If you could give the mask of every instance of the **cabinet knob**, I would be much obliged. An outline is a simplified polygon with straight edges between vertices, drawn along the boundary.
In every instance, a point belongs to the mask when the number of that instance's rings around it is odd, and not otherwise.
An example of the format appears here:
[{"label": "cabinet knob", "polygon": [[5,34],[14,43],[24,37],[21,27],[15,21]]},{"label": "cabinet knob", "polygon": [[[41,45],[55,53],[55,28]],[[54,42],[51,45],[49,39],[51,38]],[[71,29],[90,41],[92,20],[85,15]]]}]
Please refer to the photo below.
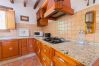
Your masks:
[{"label": "cabinet knob", "polygon": [[46,52],[46,50],[43,51]]},{"label": "cabinet knob", "polygon": [[45,58],[42,59],[45,61]]},{"label": "cabinet knob", "polygon": [[13,50],[12,46],[11,48],[10,46],[9,50]]},{"label": "cabinet knob", "polygon": [[40,53],[40,49],[39,48],[38,53]]},{"label": "cabinet knob", "polygon": [[32,46],[33,45],[28,46],[31,48]]}]

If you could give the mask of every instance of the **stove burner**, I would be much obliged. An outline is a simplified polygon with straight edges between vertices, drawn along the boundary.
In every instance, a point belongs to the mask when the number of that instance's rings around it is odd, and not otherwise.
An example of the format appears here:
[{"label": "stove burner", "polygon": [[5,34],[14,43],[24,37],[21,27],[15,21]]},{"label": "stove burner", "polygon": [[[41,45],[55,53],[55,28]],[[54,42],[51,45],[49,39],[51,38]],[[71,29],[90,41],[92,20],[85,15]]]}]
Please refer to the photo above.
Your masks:
[{"label": "stove burner", "polygon": [[46,38],[43,40],[53,44],[56,44],[65,42],[65,39],[61,38],[52,37],[50,38]]}]

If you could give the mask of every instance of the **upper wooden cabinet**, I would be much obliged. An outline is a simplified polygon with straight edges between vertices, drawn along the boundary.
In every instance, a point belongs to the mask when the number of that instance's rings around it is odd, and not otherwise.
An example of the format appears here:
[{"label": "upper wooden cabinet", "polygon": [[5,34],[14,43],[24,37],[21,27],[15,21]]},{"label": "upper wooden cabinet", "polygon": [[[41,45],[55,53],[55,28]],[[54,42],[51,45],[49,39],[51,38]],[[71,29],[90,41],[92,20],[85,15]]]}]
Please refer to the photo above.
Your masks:
[{"label": "upper wooden cabinet", "polygon": [[37,26],[42,27],[49,25],[48,24],[48,19],[44,18],[41,19],[37,22]]},{"label": "upper wooden cabinet", "polygon": [[44,15],[46,11],[47,7],[47,5],[48,1],[46,0],[40,8],[37,13],[37,26],[42,27],[49,25],[48,24],[48,18],[44,18]]},{"label": "upper wooden cabinet", "polygon": [[67,14],[73,15],[74,13],[73,8],[72,10],[70,0],[48,0],[47,9],[47,10],[44,15],[45,18],[52,18],[56,19],[61,16]]},{"label": "upper wooden cabinet", "polygon": [[44,18],[44,14],[46,11],[46,10],[42,8],[41,7],[37,13],[37,26],[42,27],[49,25],[48,24],[48,19],[46,18]]},{"label": "upper wooden cabinet", "polygon": [[13,10],[8,10],[6,11],[7,15],[6,13],[6,19],[7,29],[15,29],[15,25],[16,21],[15,16],[15,11]]}]

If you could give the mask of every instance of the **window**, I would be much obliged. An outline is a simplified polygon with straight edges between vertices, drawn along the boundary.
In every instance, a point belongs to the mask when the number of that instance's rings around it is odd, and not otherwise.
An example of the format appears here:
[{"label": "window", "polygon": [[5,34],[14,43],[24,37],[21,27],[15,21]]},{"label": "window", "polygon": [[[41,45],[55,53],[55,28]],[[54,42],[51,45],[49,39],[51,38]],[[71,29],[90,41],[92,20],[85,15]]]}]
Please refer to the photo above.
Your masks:
[{"label": "window", "polygon": [[15,11],[13,10],[0,10],[0,30],[4,30],[15,29]]},{"label": "window", "polygon": [[6,25],[6,12],[4,11],[0,11],[0,29],[6,29],[7,28]]}]

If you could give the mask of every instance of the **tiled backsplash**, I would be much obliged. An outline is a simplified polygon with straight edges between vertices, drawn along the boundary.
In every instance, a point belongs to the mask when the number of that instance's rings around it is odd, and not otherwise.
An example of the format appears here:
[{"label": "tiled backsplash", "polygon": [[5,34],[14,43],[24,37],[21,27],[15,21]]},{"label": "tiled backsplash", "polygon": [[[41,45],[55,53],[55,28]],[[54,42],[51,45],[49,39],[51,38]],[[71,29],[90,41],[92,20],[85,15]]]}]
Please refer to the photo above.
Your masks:
[{"label": "tiled backsplash", "polygon": [[41,32],[41,28],[37,27],[37,25],[35,24],[22,23],[17,23],[16,26],[16,30],[10,30],[4,31],[0,31],[0,36],[6,36],[4,37],[9,36],[15,37],[13,36],[18,36],[17,33],[17,29],[24,28],[29,29],[30,35],[31,36],[33,36],[34,32],[35,31],[39,31],[40,30]]},{"label": "tiled backsplash", "polygon": [[49,25],[45,27],[43,27],[43,31],[46,32],[51,32],[53,36],[62,37],[66,38],[67,39],[74,40],[78,40],[80,30],[84,30],[85,28],[85,13],[89,11],[95,10],[96,12],[96,24],[95,33],[91,34],[86,34],[85,36],[85,40],[95,42],[99,42],[99,5],[95,5],[95,6],[90,7],[86,9],[80,11],[71,16],[72,15],[66,15],[60,18],[56,21],[51,21],[50,19],[49,24]]}]

